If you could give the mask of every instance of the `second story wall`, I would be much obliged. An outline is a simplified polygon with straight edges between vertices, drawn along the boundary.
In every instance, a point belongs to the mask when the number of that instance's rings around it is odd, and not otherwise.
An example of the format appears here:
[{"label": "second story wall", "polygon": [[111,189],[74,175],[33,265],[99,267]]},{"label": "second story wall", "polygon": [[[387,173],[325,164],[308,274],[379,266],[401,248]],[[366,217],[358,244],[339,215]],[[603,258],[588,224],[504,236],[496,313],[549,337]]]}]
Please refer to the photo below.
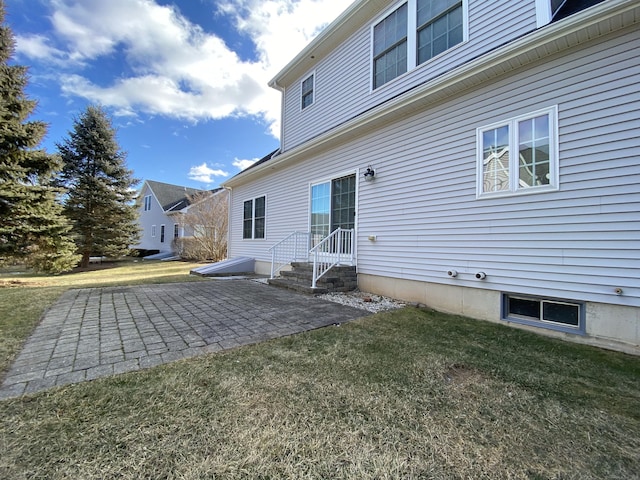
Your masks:
[{"label": "second story wall", "polygon": [[[358,25],[353,34],[344,42],[306,71],[296,81],[284,86],[283,129],[282,147],[285,152],[416,86],[433,79],[536,28],[536,0],[462,0],[463,38],[461,42],[382,85],[374,89],[373,80],[373,56],[372,49],[373,27],[405,3],[416,9],[414,0],[385,2],[366,23]],[[311,85],[313,89],[313,102],[303,109],[303,82],[306,93]],[[415,55],[415,50],[410,45],[409,54]],[[313,74],[313,83],[307,81]]]}]

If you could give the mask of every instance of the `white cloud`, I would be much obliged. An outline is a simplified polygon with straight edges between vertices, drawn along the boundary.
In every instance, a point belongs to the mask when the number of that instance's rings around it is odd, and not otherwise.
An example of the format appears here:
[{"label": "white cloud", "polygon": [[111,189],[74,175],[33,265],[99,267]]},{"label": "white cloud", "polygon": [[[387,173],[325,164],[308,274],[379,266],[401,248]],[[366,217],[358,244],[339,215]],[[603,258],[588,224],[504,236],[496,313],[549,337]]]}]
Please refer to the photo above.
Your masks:
[{"label": "white cloud", "polygon": [[197,166],[191,167],[188,176],[191,180],[197,181],[209,184],[214,182],[214,177],[227,177],[229,173],[219,169],[213,169],[207,166],[206,162],[202,164]]},{"label": "white cloud", "polygon": [[244,170],[252,165],[257,161],[259,160],[258,158],[250,159],[241,159],[235,158],[235,159],[232,163],[232,165],[236,167],[240,170]]},{"label": "white cloud", "polygon": [[[67,70],[61,77],[63,90],[67,95],[83,97],[93,102],[114,108],[119,115],[132,115],[142,112],[193,121],[250,115],[264,119],[275,138],[280,134],[280,93],[268,87],[267,82],[313,38],[320,30],[346,8],[344,0],[226,0],[212,3],[218,7],[215,13],[229,19],[239,33],[249,37],[255,46],[258,59],[250,61],[243,60],[215,33],[205,31],[182,16],[176,7],[158,5],[152,0],[52,0],[53,12],[50,16],[58,48],[48,47],[43,36],[21,37],[19,44],[20,52],[28,57],[60,65],[62,60],[67,61]],[[115,72],[111,79],[102,79],[100,86],[84,76],[77,66],[88,64],[114,52],[123,53],[129,73]]]}]

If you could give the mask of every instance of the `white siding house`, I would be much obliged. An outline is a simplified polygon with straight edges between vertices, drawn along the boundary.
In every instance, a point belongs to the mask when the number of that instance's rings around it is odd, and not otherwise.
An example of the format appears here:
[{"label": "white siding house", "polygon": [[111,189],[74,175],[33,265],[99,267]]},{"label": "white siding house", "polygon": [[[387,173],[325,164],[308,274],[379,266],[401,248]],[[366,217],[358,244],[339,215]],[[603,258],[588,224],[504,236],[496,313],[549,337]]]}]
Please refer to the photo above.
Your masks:
[{"label": "white siding house", "polygon": [[173,239],[185,236],[184,227],[180,224],[179,213],[190,206],[190,197],[205,191],[187,187],[146,180],[142,187],[138,198],[139,208],[139,222],[141,233],[139,243],[130,248],[148,252],[173,253]]},{"label": "white siding house", "polygon": [[[355,233],[354,261],[360,289],[425,304],[440,310],[519,326],[584,342],[639,352],[640,331],[640,3],[633,0],[503,1],[449,0],[441,12],[424,13],[422,0],[357,0],[269,83],[283,92],[282,148],[225,183],[230,192],[229,256],[255,257],[257,272],[268,273],[271,267],[270,248],[294,232],[330,231],[350,219]],[[378,34],[391,23],[396,32],[383,37]],[[432,56],[424,60],[424,48],[432,48]],[[375,172],[373,179],[363,177],[368,168]]]}]

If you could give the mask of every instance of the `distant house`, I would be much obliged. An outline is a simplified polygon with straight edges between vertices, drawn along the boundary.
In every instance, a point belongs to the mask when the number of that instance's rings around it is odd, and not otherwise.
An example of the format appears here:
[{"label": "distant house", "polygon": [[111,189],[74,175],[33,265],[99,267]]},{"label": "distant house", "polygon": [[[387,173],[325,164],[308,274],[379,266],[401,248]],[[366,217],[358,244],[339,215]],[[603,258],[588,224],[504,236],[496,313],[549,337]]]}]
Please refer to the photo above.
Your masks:
[{"label": "distant house", "polygon": [[172,244],[174,239],[185,236],[185,228],[181,225],[179,214],[189,207],[191,198],[195,195],[206,193],[206,191],[187,187],[169,184],[150,180],[146,180],[141,189],[139,199],[139,221],[141,229],[140,243],[131,247],[145,253],[169,253],[173,251]]},{"label": "distant house", "polygon": [[637,0],[449,0],[438,2],[419,0],[355,1],[269,83],[283,94],[281,148],[224,183],[231,190],[229,257],[254,257],[257,272],[269,273],[292,260],[315,263],[316,277],[335,263],[354,265],[357,270],[357,284],[362,290],[425,304],[436,309],[519,326],[580,341],[638,351],[640,338],[640,4]]}]

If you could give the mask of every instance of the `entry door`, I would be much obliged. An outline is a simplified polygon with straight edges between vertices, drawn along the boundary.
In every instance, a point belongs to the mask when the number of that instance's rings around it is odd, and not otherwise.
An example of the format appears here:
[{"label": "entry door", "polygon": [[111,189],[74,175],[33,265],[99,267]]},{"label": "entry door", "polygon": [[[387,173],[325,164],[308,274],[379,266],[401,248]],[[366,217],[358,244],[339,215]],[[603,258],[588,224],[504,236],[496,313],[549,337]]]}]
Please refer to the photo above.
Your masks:
[{"label": "entry door", "polygon": [[337,228],[350,229],[355,227],[356,178],[354,174],[311,186],[311,247],[315,246]]}]

